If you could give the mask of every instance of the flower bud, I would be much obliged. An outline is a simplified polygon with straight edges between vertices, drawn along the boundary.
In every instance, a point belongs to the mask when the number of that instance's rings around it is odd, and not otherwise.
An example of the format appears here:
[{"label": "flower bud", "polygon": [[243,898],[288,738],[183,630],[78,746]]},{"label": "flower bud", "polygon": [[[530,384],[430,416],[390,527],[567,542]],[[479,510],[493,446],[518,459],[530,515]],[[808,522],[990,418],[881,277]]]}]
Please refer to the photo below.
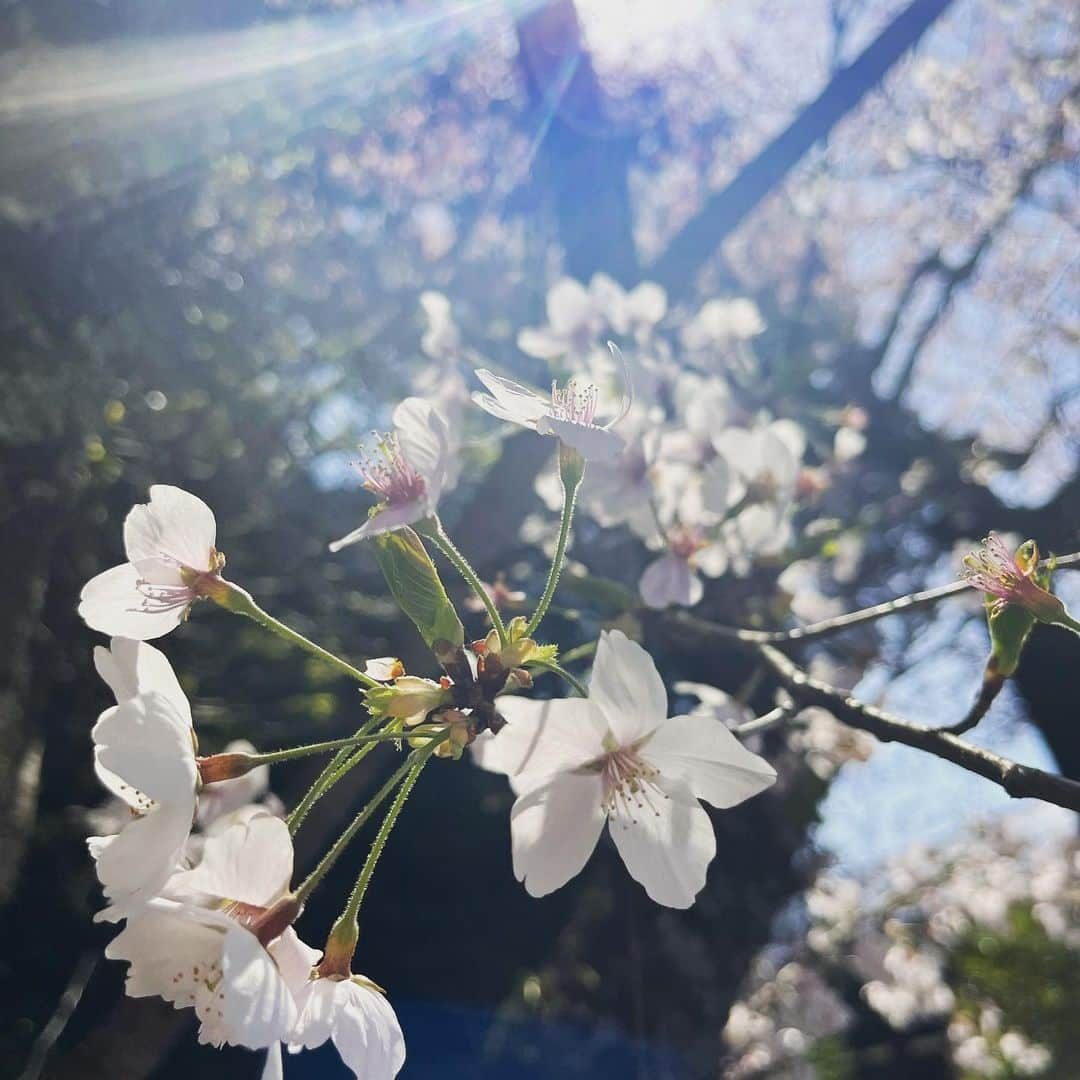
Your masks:
[{"label": "flower bud", "polygon": [[446,686],[428,679],[408,675],[397,678],[392,684],[368,689],[365,694],[365,703],[372,716],[382,718],[391,717],[403,720],[405,724],[410,726],[421,723],[430,712],[451,702],[451,685],[448,679]]},{"label": "flower bud", "polygon": [[261,764],[257,755],[241,752],[228,752],[195,758],[202,784],[209,784],[243,776]]}]

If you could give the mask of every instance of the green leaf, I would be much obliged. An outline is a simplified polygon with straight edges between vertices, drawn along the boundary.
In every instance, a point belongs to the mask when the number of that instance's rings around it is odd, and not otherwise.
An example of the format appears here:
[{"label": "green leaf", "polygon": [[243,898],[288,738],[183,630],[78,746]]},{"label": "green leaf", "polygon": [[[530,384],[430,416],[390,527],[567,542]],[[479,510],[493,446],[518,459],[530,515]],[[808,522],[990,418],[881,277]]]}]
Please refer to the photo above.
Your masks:
[{"label": "green leaf", "polygon": [[374,537],[374,553],[393,597],[419,630],[426,644],[437,653],[463,647],[464,629],[431,559],[417,534],[408,527]]}]

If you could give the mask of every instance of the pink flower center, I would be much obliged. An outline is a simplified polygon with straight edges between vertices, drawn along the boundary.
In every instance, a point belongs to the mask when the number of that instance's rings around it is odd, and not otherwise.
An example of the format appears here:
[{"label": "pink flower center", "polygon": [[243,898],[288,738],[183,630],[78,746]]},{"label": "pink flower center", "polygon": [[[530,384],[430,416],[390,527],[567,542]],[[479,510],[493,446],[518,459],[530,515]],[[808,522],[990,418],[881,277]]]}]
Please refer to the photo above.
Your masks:
[{"label": "pink flower center", "polygon": [[617,747],[607,752],[598,762],[602,783],[602,806],[609,818],[618,817],[623,818],[625,823],[635,823],[639,815],[646,812],[659,816],[657,802],[668,797],[657,782],[659,772],[641,758],[635,745],[627,747]]},{"label": "pink flower center", "polygon": [[378,439],[373,452],[364,453],[358,464],[366,488],[377,496],[381,502],[393,505],[402,505],[421,499],[426,494],[426,485],[423,478],[404,456],[396,435],[387,434]]},{"label": "pink flower center", "polygon": [[671,528],[668,533],[668,544],[670,552],[683,560],[688,559],[704,546],[705,541],[699,529],[678,525]]},{"label": "pink flower center", "polygon": [[551,393],[551,414],[553,418],[589,426],[593,425],[599,394],[597,386],[590,384],[571,383],[560,389],[553,381]]}]

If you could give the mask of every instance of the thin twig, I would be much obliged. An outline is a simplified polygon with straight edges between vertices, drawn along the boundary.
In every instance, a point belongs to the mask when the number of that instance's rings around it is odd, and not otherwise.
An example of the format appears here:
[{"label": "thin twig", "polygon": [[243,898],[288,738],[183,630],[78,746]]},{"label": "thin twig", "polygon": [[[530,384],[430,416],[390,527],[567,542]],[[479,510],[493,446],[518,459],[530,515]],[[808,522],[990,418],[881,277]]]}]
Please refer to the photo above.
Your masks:
[{"label": "thin twig", "polygon": [[93,948],[86,951],[81,955],[51,1017],[35,1039],[22,1074],[19,1080],[38,1080],[50,1051],[62,1034],[75,1010],[101,958],[101,949]]},{"label": "thin twig", "polygon": [[791,718],[795,712],[793,708],[786,706],[778,706],[763,715],[730,728],[733,734],[741,738],[767,730],[784,722]]},{"label": "thin twig", "polygon": [[[842,631],[852,626],[882,618],[894,614],[929,605],[972,588],[966,580],[958,580],[942,586],[909,594],[868,608],[782,631],[760,631],[708,623],[710,636],[752,645],[773,645],[797,642],[821,637]],[[1080,565],[1080,551],[1061,556],[1039,562],[1040,568],[1066,569]]]}]

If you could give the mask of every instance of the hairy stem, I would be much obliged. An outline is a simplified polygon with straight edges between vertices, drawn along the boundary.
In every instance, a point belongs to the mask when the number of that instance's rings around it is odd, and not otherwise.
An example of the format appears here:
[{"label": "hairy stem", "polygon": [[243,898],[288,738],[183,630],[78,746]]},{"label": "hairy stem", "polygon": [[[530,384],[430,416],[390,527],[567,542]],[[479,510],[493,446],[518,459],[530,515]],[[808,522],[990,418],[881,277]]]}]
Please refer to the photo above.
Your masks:
[{"label": "hairy stem", "polygon": [[555,551],[544,590],[537,607],[524,632],[523,637],[531,637],[539,627],[549,608],[557,587],[563,564],[576,502],[576,498],[585,467],[584,461],[577,452],[560,446],[560,472],[564,493],[564,499],[560,522],[560,528]]},{"label": "hairy stem", "polygon": [[396,770],[346,828],[293,895],[299,904],[304,902],[333,866],[356,834],[411,770],[428,759],[448,736],[448,731],[434,737],[422,748],[411,752],[401,766]]},{"label": "hairy stem", "polygon": [[377,681],[350,664],[290,628],[261,609],[247,591],[232,583],[226,582],[227,587],[220,599],[215,597],[216,602],[228,610],[247,616],[265,628],[331,665],[368,688],[380,685]]},{"label": "hairy stem", "polygon": [[417,525],[417,530],[433,541],[446,558],[450,561],[483,604],[502,645],[507,644],[508,636],[502,618],[492,597],[469,562],[453,543],[443,526],[440,519],[435,517],[433,529],[422,530]]}]

